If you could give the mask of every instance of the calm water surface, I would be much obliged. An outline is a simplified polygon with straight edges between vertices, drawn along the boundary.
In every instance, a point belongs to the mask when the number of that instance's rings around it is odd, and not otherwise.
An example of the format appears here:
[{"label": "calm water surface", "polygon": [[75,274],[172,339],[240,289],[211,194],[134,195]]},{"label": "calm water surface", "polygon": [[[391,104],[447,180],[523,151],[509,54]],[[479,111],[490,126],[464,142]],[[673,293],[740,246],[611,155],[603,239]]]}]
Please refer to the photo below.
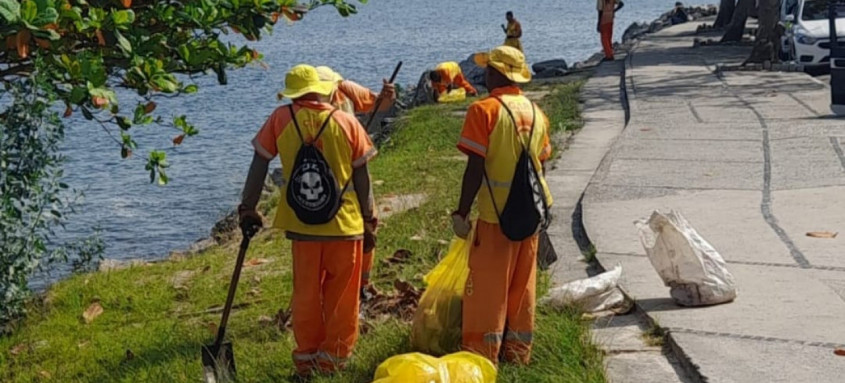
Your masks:
[{"label": "calm water surface", "polygon": [[[66,146],[68,183],[85,192],[85,200],[67,228],[66,237],[86,236],[92,227],[99,226],[106,243],[106,258],[160,258],[207,235],[212,224],[236,204],[252,152],[249,140],[278,103],[274,95],[281,89],[285,71],[294,64],[329,65],[346,77],[373,87],[390,74],[397,61],[405,61],[398,82],[404,84],[415,83],[423,70],[442,61],[460,61],[473,52],[489,49],[501,43],[504,37],[500,29],[506,10],[512,10],[524,29],[523,45],[530,62],[564,57],[569,62],[583,60],[599,50],[594,0],[469,1],[465,0],[370,0],[357,15],[344,19],[330,8],[319,9],[293,25],[278,24],[273,35],[253,45],[262,53],[269,68],[252,67],[230,73],[228,86],[218,86],[212,76],[199,79],[200,91],[194,95],[160,100],[159,109],[165,116],[187,114],[201,131],[199,135],[185,140],[182,146],[173,149],[169,139],[176,133],[160,127],[137,128],[134,133],[140,146],[135,157],[122,161],[117,147],[100,128],[75,119],[69,121]],[[617,16],[616,37],[632,22],[652,20],[672,7],[674,0],[630,0]],[[151,184],[143,166],[148,150],[168,148],[171,183],[164,188]]]}]

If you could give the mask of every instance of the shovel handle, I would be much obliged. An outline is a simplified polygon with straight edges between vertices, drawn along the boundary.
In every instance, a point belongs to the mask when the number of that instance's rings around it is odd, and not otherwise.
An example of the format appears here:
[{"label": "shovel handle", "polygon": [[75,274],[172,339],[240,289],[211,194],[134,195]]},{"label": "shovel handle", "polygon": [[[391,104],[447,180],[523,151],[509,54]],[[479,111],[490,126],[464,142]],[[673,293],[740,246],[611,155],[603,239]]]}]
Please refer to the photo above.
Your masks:
[{"label": "shovel handle", "polygon": [[240,248],[232,278],[229,286],[227,298],[222,315],[221,321],[218,330],[217,337],[215,341],[215,346],[219,347],[223,341],[227,324],[233,303],[242,268],[246,253],[250,243],[250,238],[245,236],[241,241]]},{"label": "shovel handle", "polygon": [[[364,125],[365,131],[368,131],[371,124],[374,119],[383,100],[383,95],[379,94],[373,109],[369,117],[365,126]],[[392,74],[390,78],[389,83],[393,83],[397,77],[398,73],[402,66],[403,62],[399,61]]]}]

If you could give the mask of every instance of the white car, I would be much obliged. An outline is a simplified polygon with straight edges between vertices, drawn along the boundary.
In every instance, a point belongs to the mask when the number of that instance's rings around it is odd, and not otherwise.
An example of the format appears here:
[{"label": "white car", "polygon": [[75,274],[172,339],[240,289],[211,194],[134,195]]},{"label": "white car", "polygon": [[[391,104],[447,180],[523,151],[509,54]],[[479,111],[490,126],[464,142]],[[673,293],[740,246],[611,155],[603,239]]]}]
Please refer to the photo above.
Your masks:
[{"label": "white car", "polygon": [[[829,38],[830,34],[828,14],[829,12],[830,0],[800,0],[796,8],[796,12],[785,17],[787,24],[791,26],[788,31],[788,47],[792,49],[791,57],[800,64],[815,64],[826,63],[830,61],[830,43]],[[837,35],[845,38],[845,18],[837,18],[836,23]]]}]

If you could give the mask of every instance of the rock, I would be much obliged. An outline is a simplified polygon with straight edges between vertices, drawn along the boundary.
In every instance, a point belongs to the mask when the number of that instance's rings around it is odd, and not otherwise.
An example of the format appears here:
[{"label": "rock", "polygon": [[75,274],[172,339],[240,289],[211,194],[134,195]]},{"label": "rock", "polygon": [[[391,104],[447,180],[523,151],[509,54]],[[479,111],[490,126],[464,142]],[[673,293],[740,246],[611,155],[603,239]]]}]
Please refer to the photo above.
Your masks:
[{"label": "rock", "polygon": [[555,59],[553,60],[549,60],[536,63],[532,65],[532,69],[535,74],[539,74],[548,70],[554,69],[558,69],[564,71],[568,70],[568,66],[567,62],[563,59]]},{"label": "rock", "polygon": [[459,65],[464,76],[471,85],[477,89],[479,93],[486,91],[485,69],[476,65],[474,61],[474,52],[466,59],[460,62]]},{"label": "rock", "polygon": [[566,70],[558,68],[551,68],[535,74],[534,77],[538,79],[547,78],[560,77],[564,76],[568,73]]},{"label": "rock", "polygon": [[126,269],[132,267],[146,266],[150,265],[150,263],[140,259],[123,260],[113,259],[104,259],[99,262],[98,269],[99,272],[105,272],[116,271]]},{"label": "rock", "polygon": [[638,38],[648,32],[648,24],[644,23],[640,23],[634,22],[624,31],[622,41],[625,42],[631,41]]},{"label": "rock", "polygon": [[282,168],[277,168],[273,169],[269,176],[269,177],[274,185],[278,187],[282,187],[285,183],[284,177],[283,176],[283,172]]},{"label": "rock", "polygon": [[211,237],[219,244],[221,244],[231,237],[232,233],[238,228],[239,222],[239,217],[236,210],[232,210],[225,216],[215,224],[211,231]]}]

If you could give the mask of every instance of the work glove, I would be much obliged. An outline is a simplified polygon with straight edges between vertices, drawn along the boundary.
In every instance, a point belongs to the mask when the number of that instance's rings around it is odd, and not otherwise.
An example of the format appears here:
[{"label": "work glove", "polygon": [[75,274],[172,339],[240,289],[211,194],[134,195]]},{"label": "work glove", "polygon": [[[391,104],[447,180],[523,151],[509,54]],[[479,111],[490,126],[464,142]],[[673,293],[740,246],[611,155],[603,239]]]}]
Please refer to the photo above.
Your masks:
[{"label": "work glove", "polygon": [[376,235],[378,223],[378,218],[373,218],[364,221],[364,229],[363,252],[368,253],[374,250],[376,246],[377,239]]},{"label": "work glove", "polygon": [[383,79],[383,87],[381,91],[381,95],[382,99],[388,102],[392,102],[396,97],[396,92],[394,83],[390,83],[387,79]]},{"label": "work glove", "polygon": [[260,215],[253,209],[250,209],[243,205],[238,206],[239,223],[242,233],[245,238],[252,238],[263,226],[263,221]]},{"label": "work glove", "polygon": [[453,230],[456,236],[463,239],[467,239],[471,230],[471,224],[469,221],[468,217],[463,216],[457,212],[455,212],[451,215],[452,221]]}]

